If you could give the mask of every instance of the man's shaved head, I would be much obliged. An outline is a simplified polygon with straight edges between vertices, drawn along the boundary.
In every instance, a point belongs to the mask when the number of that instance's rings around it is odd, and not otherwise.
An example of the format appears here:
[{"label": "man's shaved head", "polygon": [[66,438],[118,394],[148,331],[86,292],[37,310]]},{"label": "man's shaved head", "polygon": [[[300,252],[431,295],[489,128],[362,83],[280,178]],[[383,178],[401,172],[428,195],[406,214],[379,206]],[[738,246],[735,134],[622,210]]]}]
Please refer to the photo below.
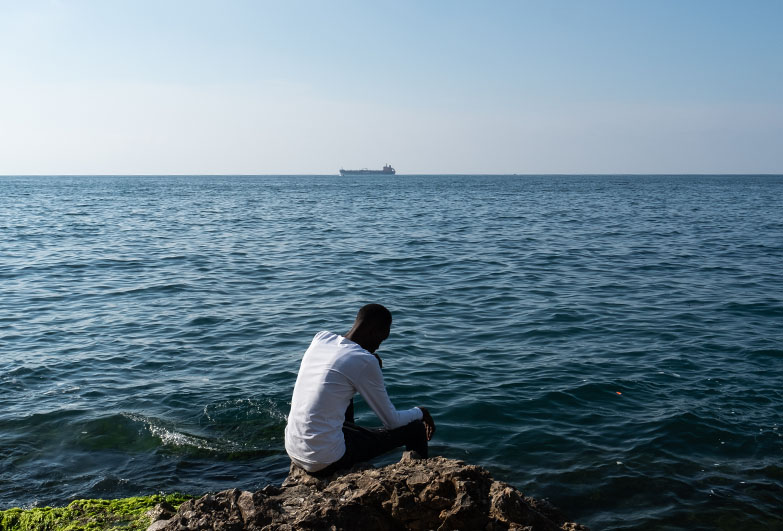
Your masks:
[{"label": "man's shaved head", "polygon": [[386,308],[379,304],[367,304],[358,311],[357,316],[352,328],[345,336],[348,339],[352,340],[371,353],[375,352],[382,342],[388,338],[391,329],[392,317],[391,312]]},{"label": "man's shaved head", "polygon": [[392,316],[390,311],[382,305],[372,303],[374,304],[368,304],[360,308],[356,317],[356,323],[360,324],[373,326],[377,325],[386,326],[390,326],[392,322]]}]

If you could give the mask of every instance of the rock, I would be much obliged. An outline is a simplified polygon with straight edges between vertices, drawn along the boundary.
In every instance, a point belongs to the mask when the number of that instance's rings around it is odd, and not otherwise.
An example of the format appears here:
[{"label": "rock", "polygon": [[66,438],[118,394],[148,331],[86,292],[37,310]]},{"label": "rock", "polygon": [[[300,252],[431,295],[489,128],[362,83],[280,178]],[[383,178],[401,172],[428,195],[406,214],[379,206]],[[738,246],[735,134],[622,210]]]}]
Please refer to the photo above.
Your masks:
[{"label": "rock", "polygon": [[378,469],[364,465],[355,467],[350,471],[321,480],[294,466],[281,488],[270,486],[256,492],[227,490],[185,502],[171,518],[153,523],[147,531],[244,531],[333,530],[376,529],[381,531],[412,530],[486,530],[549,531],[553,530],[586,531],[584,526],[568,521],[548,502],[527,497],[510,485],[493,480],[486,469],[459,461],[438,457],[423,459],[411,452],[406,452],[400,462]]},{"label": "rock", "polygon": [[172,505],[165,501],[156,505],[153,509],[149,510],[146,514],[152,522],[156,522],[160,520],[166,520],[171,518],[175,514],[176,510]]},{"label": "rock", "polygon": [[168,524],[168,520],[157,520],[159,521],[154,521],[147,529],[146,531],[162,531]]},{"label": "rock", "polygon": [[305,485],[319,488],[323,486],[323,482],[318,478],[307,473],[306,471],[292,463],[291,463],[288,476],[283,482],[281,486],[284,488],[299,485]]}]

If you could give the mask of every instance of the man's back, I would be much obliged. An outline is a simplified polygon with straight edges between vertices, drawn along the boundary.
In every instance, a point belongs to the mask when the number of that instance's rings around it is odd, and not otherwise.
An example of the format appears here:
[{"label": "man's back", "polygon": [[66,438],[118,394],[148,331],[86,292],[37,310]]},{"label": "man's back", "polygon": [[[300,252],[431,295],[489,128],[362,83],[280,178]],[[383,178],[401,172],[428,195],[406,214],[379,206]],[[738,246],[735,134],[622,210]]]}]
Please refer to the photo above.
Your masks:
[{"label": "man's back", "polygon": [[306,469],[317,463],[330,463],[340,458],[345,450],[344,440],[341,429],[344,421],[344,413],[357,390],[352,383],[360,374],[364,366],[363,358],[368,358],[377,364],[373,356],[351,341],[330,332],[323,331],[317,333],[302,360],[294,390],[286,432],[286,450],[299,465]]},{"label": "man's back", "polygon": [[417,408],[401,411],[397,411],[389,400],[378,360],[369,352],[349,339],[326,331],[317,333],[302,360],[292,398],[292,403],[285,434],[286,451],[296,464],[308,471],[315,471],[327,464],[337,461],[344,453],[346,448],[342,429],[345,418],[345,412],[354,394],[359,392],[387,429],[394,429],[421,418],[421,411]]}]

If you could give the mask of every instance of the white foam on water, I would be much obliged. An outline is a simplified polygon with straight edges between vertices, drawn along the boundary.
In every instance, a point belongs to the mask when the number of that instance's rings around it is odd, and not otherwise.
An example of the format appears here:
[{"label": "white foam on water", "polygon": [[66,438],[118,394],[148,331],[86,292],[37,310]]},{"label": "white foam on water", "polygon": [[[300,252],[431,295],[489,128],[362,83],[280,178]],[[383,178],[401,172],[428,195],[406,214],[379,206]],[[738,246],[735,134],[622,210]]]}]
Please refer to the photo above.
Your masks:
[{"label": "white foam on water", "polygon": [[181,447],[194,447],[207,450],[215,451],[219,451],[219,448],[206,442],[206,440],[200,438],[153,425],[146,426],[152,434],[160,439],[165,444]]},{"label": "white foam on water", "polygon": [[163,444],[179,447],[193,447],[204,450],[217,451],[222,450],[217,446],[210,443],[207,439],[179,432],[173,429],[164,427],[157,424],[148,418],[135,414],[122,414],[133,421],[142,423],[147,430],[154,436],[160,439]]}]

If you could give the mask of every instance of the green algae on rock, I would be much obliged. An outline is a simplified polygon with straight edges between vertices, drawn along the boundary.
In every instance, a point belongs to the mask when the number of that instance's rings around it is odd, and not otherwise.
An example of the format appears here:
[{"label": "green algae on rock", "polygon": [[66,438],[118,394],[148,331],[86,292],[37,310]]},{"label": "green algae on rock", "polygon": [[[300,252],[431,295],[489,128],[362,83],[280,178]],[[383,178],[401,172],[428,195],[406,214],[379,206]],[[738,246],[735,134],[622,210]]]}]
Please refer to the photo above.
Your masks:
[{"label": "green algae on rock", "polygon": [[122,531],[143,531],[150,525],[152,518],[149,512],[160,504],[169,505],[174,509],[193,496],[179,494],[153,495],[110,500],[98,499],[75,500],[66,507],[49,507],[25,509],[16,508],[0,511],[0,531],[101,531],[107,529]]}]

